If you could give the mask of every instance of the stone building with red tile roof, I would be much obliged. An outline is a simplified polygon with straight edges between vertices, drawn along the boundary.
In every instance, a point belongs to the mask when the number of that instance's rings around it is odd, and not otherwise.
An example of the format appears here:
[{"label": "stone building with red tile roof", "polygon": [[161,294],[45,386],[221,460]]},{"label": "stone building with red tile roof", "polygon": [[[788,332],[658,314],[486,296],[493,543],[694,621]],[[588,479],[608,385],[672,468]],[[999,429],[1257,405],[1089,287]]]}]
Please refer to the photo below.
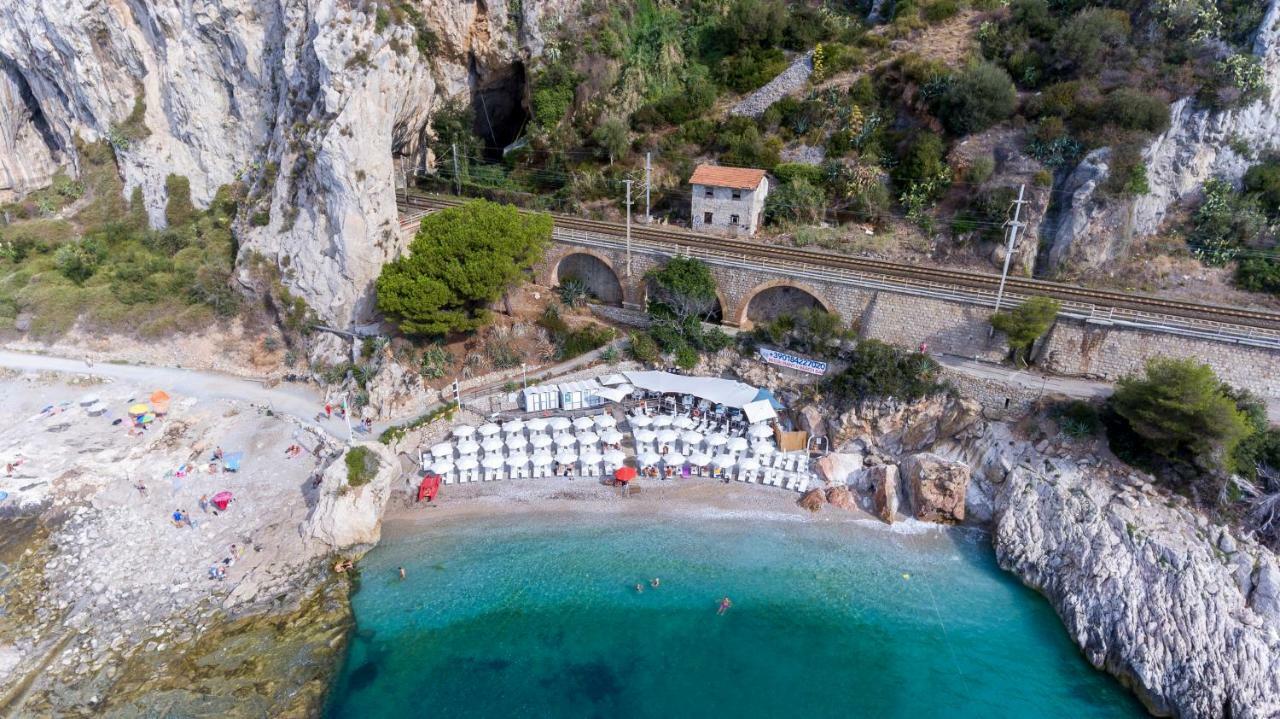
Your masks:
[{"label": "stone building with red tile roof", "polygon": [[697,231],[706,231],[732,235],[753,235],[762,222],[763,211],[769,185],[765,170],[760,169],[728,167],[704,164],[697,167],[689,181],[692,186],[691,212],[692,228]]}]

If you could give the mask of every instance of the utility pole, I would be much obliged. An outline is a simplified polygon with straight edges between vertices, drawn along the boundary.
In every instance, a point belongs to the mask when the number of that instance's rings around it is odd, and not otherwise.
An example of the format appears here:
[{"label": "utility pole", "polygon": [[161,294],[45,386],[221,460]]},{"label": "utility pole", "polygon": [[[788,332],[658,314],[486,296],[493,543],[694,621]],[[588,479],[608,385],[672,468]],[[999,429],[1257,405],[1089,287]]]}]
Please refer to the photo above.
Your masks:
[{"label": "utility pole", "polygon": [[633,180],[628,179],[623,181],[626,187],[626,275],[629,279],[632,275],[631,246],[631,207],[632,203],[631,196],[631,191]]},{"label": "utility pole", "polygon": [[646,206],[645,223],[650,224],[652,220],[651,215],[650,197],[651,185],[651,152],[646,152],[645,165],[645,200]]},{"label": "utility pole", "polygon": [[[1009,228],[1008,240],[1001,278],[995,303],[995,312],[999,312],[1001,306],[1003,293],[1006,282],[1010,264],[1018,233],[1025,224],[1020,222],[1020,210],[1022,205],[1028,203],[1024,199],[1025,184],[1020,185],[1018,198],[1014,203],[1014,218],[1007,224]],[[992,327],[989,336],[994,335],[994,327]]]},{"label": "utility pole", "polygon": [[462,191],[461,188],[461,181],[459,167],[459,163],[457,147],[456,143],[452,143],[451,147],[453,160],[454,179],[455,179],[456,194],[460,196]]}]

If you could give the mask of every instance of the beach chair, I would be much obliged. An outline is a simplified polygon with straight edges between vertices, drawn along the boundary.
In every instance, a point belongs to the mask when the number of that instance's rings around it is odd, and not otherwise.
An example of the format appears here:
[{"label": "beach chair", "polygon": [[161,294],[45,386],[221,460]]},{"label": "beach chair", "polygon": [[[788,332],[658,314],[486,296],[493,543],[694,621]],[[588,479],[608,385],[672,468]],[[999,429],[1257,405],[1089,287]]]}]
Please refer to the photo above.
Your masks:
[{"label": "beach chair", "polygon": [[797,492],[803,493],[807,491],[810,483],[810,479],[809,475],[805,474],[799,476],[799,479],[795,488]]}]

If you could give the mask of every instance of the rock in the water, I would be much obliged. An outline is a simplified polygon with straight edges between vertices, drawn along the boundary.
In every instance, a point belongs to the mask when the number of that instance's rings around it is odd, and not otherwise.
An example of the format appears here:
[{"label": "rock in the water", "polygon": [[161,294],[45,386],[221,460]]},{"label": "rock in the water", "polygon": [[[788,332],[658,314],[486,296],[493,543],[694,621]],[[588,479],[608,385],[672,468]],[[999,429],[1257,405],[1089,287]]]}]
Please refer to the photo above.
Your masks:
[{"label": "rock in the water", "polygon": [[807,405],[799,411],[798,421],[799,428],[807,432],[810,436],[821,437],[826,436],[827,432],[826,424],[821,411],[816,405]]},{"label": "rock in the water", "polygon": [[862,469],[863,465],[862,454],[831,453],[820,458],[816,463],[818,472],[827,483],[834,485],[843,485],[849,483],[850,476]]},{"label": "rock in the water", "polygon": [[367,448],[377,458],[378,468],[373,479],[363,486],[351,487],[347,484],[348,471],[345,460],[346,453],[331,463],[324,473],[320,487],[320,497],[302,526],[303,536],[319,539],[336,551],[350,547],[376,544],[380,537],[381,519],[394,480],[399,474],[399,461],[385,446],[376,441],[354,445]]},{"label": "rock in the water", "polygon": [[825,501],[825,495],[822,489],[815,488],[809,490],[802,495],[798,501],[800,506],[812,512],[816,512],[820,510]]},{"label": "rock in the water", "polygon": [[920,453],[903,458],[899,467],[907,486],[913,513],[917,519],[939,523],[959,523],[965,519],[965,500],[970,474],[969,467],[962,463],[948,460],[931,453]]},{"label": "rock in the water", "polygon": [[826,499],[828,503],[838,508],[847,510],[855,508],[856,506],[853,496],[848,487],[843,485],[829,488],[826,494]]},{"label": "rock in the water", "polygon": [[875,514],[887,523],[891,524],[895,521],[899,506],[898,469],[895,465],[881,465],[868,469],[865,473],[874,491],[873,500],[873,507]]}]

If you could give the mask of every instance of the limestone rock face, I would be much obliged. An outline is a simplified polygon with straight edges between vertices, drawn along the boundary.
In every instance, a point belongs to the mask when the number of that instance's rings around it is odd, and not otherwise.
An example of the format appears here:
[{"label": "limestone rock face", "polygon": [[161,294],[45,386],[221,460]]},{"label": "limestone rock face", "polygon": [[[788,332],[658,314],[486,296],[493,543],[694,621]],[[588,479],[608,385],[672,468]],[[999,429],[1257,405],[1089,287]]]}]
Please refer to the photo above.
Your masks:
[{"label": "limestone rock face", "polygon": [[400,468],[396,457],[379,442],[358,444],[375,453],[379,466],[375,476],[368,484],[353,488],[347,487],[346,451],[325,469],[320,487],[319,499],[302,525],[301,532],[304,537],[316,539],[326,544],[334,551],[377,544],[380,537],[382,514]]},{"label": "limestone rock face", "polygon": [[917,519],[939,523],[959,523],[965,520],[965,501],[970,475],[969,465],[943,458],[932,453],[921,453],[908,456],[901,461],[899,468],[907,487],[913,514]]},{"label": "limestone rock face", "polygon": [[892,524],[896,520],[899,504],[899,494],[898,467],[893,465],[879,465],[866,470],[865,474],[874,492],[873,497],[873,507],[875,514],[887,523]]},{"label": "limestone rock face", "polygon": [[1131,203],[1125,200],[1114,200],[1104,197],[1100,190],[1110,173],[1111,149],[1104,147],[1089,153],[1069,175],[1060,191],[1068,200],[1060,211],[1044,223],[1043,233],[1049,244],[1048,262],[1051,268],[1071,267],[1077,269],[1089,269],[1101,267],[1123,255],[1133,235],[1130,221]]},{"label": "limestone rock face", "polygon": [[849,483],[852,475],[861,470],[863,466],[862,455],[857,453],[830,453],[820,458],[816,464],[819,475],[828,483],[834,485],[843,485]]},{"label": "limestone rock face", "polygon": [[889,400],[861,405],[843,414],[831,425],[835,428],[832,446],[842,447],[859,438],[864,438],[864,445],[871,443],[891,454],[916,452],[976,430],[981,426],[981,407],[976,401],[945,395],[939,395],[911,403]]},{"label": "limestone rock face", "polygon": [[249,190],[249,203],[236,227],[243,261],[259,254],[276,267],[294,294],[303,297],[320,317],[342,326],[367,319],[372,312],[371,285],[382,263],[401,251],[393,190],[408,169],[424,166],[430,156],[424,143],[432,114],[448,99],[493,90],[516,73],[515,63],[545,45],[542,28],[571,13],[577,0],[523,3],[517,23],[508,21],[506,4],[411,1],[435,39],[429,58],[419,54],[416,29],[406,24],[378,24],[375,4],[328,0],[153,0],[146,3],[0,0],[0,182],[27,188],[46,180],[52,166],[64,162],[73,175],[79,167],[75,141],[110,140],[115,149],[128,192],[140,187],[153,224],[163,224],[167,175],[187,176],[196,205],[206,205],[220,186],[242,180]]},{"label": "limestone rock face", "polygon": [[821,437],[826,436],[827,431],[826,424],[821,411],[816,405],[807,405],[800,410],[798,420],[799,428],[807,432],[810,436]]},{"label": "limestone rock face", "polygon": [[817,488],[806,491],[798,501],[799,506],[812,512],[818,512],[826,501],[824,490]]},{"label": "limestone rock face", "polygon": [[420,373],[406,368],[401,364],[393,360],[388,351],[377,372],[366,385],[369,399],[368,407],[376,418],[383,419],[402,415],[419,404],[420,398],[426,396],[427,390]]},{"label": "limestone rock face", "polygon": [[1210,528],[1206,519],[1118,464],[1084,464],[1039,454],[1030,443],[1016,440],[1005,425],[994,424],[991,435],[968,445],[963,455],[975,469],[971,490],[985,493],[993,509],[992,539],[1000,565],[1046,596],[1064,622],[1069,634],[1094,666],[1119,676],[1157,716],[1210,717],[1280,717],[1280,618],[1276,613],[1275,553],[1245,538],[1222,539],[1230,530]]}]

